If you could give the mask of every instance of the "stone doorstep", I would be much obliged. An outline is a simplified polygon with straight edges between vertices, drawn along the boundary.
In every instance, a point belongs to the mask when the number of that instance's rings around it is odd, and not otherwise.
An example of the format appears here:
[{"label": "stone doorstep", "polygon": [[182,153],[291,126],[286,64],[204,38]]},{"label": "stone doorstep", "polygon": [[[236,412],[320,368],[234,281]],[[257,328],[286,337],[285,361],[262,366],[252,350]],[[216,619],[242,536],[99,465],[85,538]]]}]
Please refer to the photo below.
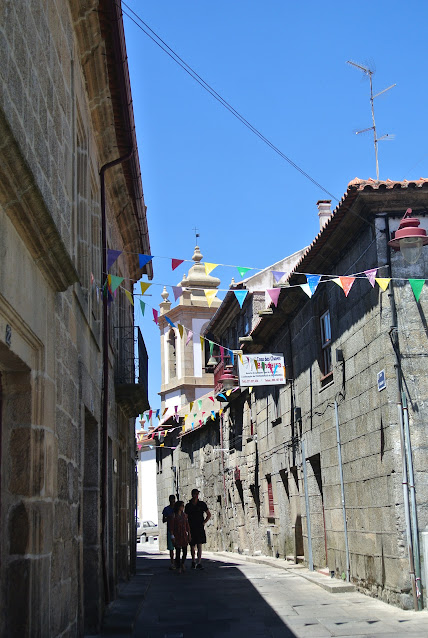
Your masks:
[{"label": "stone doorstep", "polygon": [[288,571],[297,570],[299,575],[309,581],[321,587],[330,593],[345,593],[357,591],[355,585],[338,579],[332,578],[324,571],[317,572],[317,571],[312,572],[301,564],[296,564],[286,561],[280,559],[276,559],[264,556],[257,557],[244,555],[228,552],[213,552],[211,553],[234,559],[259,564],[264,564],[273,567]]},{"label": "stone doorstep", "polygon": [[110,604],[106,611],[103,622],[101,635],[132,634],[137,616],[144,601],[151,579],[150,575],[144,574],[140,574],[138,573],[128,582],[122,585],[117,598]]}]

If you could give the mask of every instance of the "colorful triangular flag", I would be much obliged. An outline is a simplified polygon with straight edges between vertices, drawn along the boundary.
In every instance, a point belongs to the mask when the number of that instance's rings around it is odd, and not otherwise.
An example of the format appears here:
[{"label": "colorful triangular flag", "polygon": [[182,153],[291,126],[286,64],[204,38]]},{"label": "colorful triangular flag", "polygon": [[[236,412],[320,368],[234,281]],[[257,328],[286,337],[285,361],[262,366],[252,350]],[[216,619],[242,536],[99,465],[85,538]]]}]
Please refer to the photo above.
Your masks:
[{"label": "colorful triangular flag", "polygon": [[333,282],[337,284],[337,285],[343,289],[343,285],[340,277],[332,279]]},{"label": "colorful triangular flag", "polygon": [[165,319],[168,324],[173,328],[175,328],[176,327],[174,323],[166,316],[164,316]]},{"label": "colorful triangular flag", "polygon": [[419,300],[423,286],[425,282],[425,279],[409,279],[409,282],[412,288],[416,301],[419,302]]},{"label": "colorful triangular flag", "polygon": [[183,338],[184,330],[184,328],[182,324],[178,323],[177,322],[178,331],[179,329],[180,338]]},{"label": "colorful triangular flag", "polygon": [[307,283],[308,283],[312,293],[313,295],[315,291],[322,276],[318,275],[307,275]]},{"label": "colorful triangular flag", "polygon": [[205,263],[205,271],[206,275],[209,275],[211,271],[215,269],[218,265],[219,264],[209,263]]},{"label": "colorful triangular flag", "polygon": [[231,365],[234,365],[234,352],[231,350],[229,350],[230,359]]},{"label": "colorful triangular flag", "polygon": [[202,401],[200,398],[197,402],[198,406],[198,409],[201,410],[202,408]]},{"label": "colorful triangular flag", "polygon": [[107,250],[107,272],[111,267],[123,251],[115,250],[109,250],[111,249]]},{"label": "colorful triangular flag", "polygon": [[213,354],[214,343],[213,342],[209,340],[208,342],[209,344],[209,346],[210,358]]},{"label": "colorful triangular flag", "polygon": [[190,402],[189,406],[189,410],[191,413],[194,403],[195,402]]},{"label": "colorful triangular flag", "polygon": [[149,255],[141,254],[139,254],[139,265],[140,269],[144,268],[145,265],[153,259],[153,256]]},{"label": "colorful triangular flag", "polygon": [[204,339],[201,335],[200,337],[201,351],[205,350],[204,349]]},{"label": "colorful triangular flag", "polygon": [[237,267],[237,269],[241,278],[243,278],[248,271],[252,269],[251,268],[241,267]]},{"label": "colorful triangular flag", "polygon": [[172,270],[174,270],[180,265],[184,262],[184,260],[178,259],[176,259],[172,258]]},{"label": "colorful triangular flag", "polygon": [[208,305],[210,308],[212,304],[214,299],[216,296],[218,291],[216,290],[211,290],[204,290],[205,295],[207,300]]},{"label": "colorful triangular flag", "polygon": [[132,293],[126,289],[124,289],[125,294],[128,299],[133,306],[134,304],[134,302]]},{"label": "colorful triangular flag", "polygon": [[248,291],[246,290],[234,290],[234,292],[236,299],[237,299],[240,306],[242,308],[243,303],[248,293]]},{"label": "colorful triangular flag", "polygon": [[383,291],[386,291],[391,280],[391,278],[375,278],[375,280]]},{"label": "colorful triangular flag", "polygon": [[193,336],[193,332],[190,330],[187,334],[186,342],[186,346],[187,346]]},{"label": "colorful triangular flag", "polygon": [[153,314],[153,320],[158,326],[158,312],[157,310],[153,308],[152,310]]},{"label": "colorful triangular flag", "polygon": [[124,277],[120,277],[112,275],[108,275],[109,279],[109,282],[112,293],[113,292],[117,289],[124,279]]},{"label": "colorful triangular flag", "polygon": [[379,269],[375,268],[373,269],[371,269],[364,271],[364,273],[372,286],[373,287],[375,286],[375,282],[377,271]]},{"label": "colorful triangular flag", "polygon": [[140,300],[140,306],[142,314],[143,317],[145,313],[145,307],[146,305],[144,301]]},{"label": "colorful triangular flag", "polygon": [[352,286],[355,280],[355,277],[341,276],[340,278],[345,295],[347,297]]},{"label": "colorful triangular flag", "polygon": [[214,397],[213,396],[209,396],[209,398],[214,404]]},{"label": "colorful triangular flag", "polygon": [[275,271],[271,271],[273,276],[274,276],[276,282],[278,283],[286,273],[285,272]]},{"label": "colorful triangular flag", "polygon": [[273,289],[267,289],[267,291],[266,291],[271,299],[275,306],[276,308],[277,306],[278,300],[280,292],[281,292],[281,288],[277,288]]},{"label": "colorful triangular flag", "polygon": [[304,283],[306,284],[300,284],[301,289],[311,298],[312,296],[312,292],[308,283]]},{"label": "colorful triangular flag", "polygon": [[182,287],[174,286],[172,287],[175,301],[182,295],[183,291]]},{"label": "colorful triangular flag", "polygon": [[146,294],[145,293],[151,285],[150,283],[144,282],[140,282],[141,292],[142,295]]}]

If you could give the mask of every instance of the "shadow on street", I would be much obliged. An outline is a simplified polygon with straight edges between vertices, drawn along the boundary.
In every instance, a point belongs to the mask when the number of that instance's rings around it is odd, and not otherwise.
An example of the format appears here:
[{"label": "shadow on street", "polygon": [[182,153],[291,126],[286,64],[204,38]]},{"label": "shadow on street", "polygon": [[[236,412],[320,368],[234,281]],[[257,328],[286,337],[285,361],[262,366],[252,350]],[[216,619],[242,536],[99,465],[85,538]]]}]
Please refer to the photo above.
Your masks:
[{"label": "shadow on street", "polygon": [[187,570],[182,574],[169,570],[169,558],[162,554],[143,550],[138,552],[138,574],[150,576],[150,584],[138,617],[134,635],[143,638],[234,638],[243,637],[295,638],[295,635],[258,592],[251,582],[253,580],[265,581],[265,577],[247,579],[240,570],[238,563],[203,559],[204,570],[190,570],[191,561],[187,559]]}]

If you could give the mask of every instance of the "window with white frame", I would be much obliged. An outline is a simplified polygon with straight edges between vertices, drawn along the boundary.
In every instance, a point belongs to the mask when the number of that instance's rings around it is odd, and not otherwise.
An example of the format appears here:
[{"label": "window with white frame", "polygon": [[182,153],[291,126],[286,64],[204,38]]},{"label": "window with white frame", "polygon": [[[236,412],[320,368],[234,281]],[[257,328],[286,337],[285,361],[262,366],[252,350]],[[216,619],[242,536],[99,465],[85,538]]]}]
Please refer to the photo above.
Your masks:
[{"label": "window with white frame", "polygon": [[322,372],[324,376],[329,375],[332,371],[331,344],[331,332],[330,313],[328,309],[327,311],[322,314],[320,318],[321,343],[322,353]]}]

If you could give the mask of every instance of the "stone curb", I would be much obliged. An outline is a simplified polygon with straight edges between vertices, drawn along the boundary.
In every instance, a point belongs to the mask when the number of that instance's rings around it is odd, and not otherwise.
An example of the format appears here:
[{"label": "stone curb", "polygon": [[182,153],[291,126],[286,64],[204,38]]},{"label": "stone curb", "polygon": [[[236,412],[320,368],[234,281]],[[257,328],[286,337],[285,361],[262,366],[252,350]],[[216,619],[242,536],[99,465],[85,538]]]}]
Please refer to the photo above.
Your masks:
[{"label": "stone curb", "polygon": [[330,593],[346,593],[356,591],[356,586],[338,579],[332,578],[322,573],[316,571],[312,572],[301,564],[296,564],[285,561],[264,556],[257,557],[227,552],[211,552],[212,555],[219,555],[223,557],[228,557],[234,560],[239,560],[252,563],[268,565],[268,566],[287,571],[298,571],[298,575],[326,590]]}]

